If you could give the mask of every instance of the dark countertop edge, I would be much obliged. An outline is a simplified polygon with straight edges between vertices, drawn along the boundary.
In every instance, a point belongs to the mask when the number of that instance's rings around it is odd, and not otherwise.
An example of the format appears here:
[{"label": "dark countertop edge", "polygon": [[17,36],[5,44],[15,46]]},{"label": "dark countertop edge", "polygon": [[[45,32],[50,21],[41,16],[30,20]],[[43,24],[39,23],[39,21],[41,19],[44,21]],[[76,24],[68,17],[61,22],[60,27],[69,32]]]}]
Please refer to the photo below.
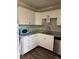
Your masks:
[{"label": "dark countertop edge", "polygon": [[54,37],[54,39],[59,40],[61,40],[61,37]]}]

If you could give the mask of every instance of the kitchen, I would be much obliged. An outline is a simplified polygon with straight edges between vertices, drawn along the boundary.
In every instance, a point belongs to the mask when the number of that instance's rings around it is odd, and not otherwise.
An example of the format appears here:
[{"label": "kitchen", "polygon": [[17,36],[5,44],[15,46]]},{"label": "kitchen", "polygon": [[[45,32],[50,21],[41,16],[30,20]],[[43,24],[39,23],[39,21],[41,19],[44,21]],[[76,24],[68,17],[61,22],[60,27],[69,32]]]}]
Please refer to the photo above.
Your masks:
[{"label": "kitchen", "polygon": [[61,1],[59,0],[54,1],[56,0],[18,0],[17,7],[18,17],[17,24],[18,22],[19,38],[19,47],[20,59],[45,59],[43,58],[50,59],[61,59]]}]

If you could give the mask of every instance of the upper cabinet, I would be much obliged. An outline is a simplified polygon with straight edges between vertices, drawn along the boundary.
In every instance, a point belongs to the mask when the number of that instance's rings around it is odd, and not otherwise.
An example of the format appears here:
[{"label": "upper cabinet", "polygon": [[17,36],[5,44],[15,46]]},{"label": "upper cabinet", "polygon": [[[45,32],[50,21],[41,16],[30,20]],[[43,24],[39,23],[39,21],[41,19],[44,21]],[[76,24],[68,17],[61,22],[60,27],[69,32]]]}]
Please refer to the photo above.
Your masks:
[{"label": "upper cabinet", "polygon": [[35,15],[35,25],[42,25],[42,17],[40,12],[36,12]]},{"label": "upper cabinet", "polygon": [[[18,7],[18,24],[32,25],[43,25],[43,19],[46,19],[46,22],[50,22],[50,18],[57,18],[57,25],[61,25],[61,9],[49,11],[43,12],[35,12],[26,8],[19,6]],[[49,19],[48,20],[48,18],[49,18]]]},{"label": "upper cabinet", "polygon": [[57,18],[57,25],[61,25],[61,9],[57,9],[59,10],[55,10],[43,12],[36,12],[35,15],[35,25],[44,25],[42,24],[44,19],[45,20],[47,21],[45,22],[50,22],[50,19],[53,18]]},{"label": "upper cabinet", "polygon": [[[57,18],[57,25],[61,25],[61,9],[57,9],[59,10],[55,10],[43,12],[41,14],[42,18],[41,16],[42,19],[47,19],[47,21],[50,21],[50,18]],[[49,18],[49,19],[48,20],[48,18]]]},{"label": "upper cabinet", "polygon": [[19,6],[18,9],[18,24],[23,24],[30,25],[34,25],[35,19],[35,12],[25,8]]}]

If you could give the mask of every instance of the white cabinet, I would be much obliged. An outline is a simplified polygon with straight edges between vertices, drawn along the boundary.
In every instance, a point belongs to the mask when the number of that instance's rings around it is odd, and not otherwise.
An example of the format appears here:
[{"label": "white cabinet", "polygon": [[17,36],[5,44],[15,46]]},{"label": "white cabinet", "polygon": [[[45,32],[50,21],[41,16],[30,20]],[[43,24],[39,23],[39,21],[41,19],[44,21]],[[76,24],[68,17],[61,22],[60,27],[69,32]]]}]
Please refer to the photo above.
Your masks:
[{"label": "white cabinet", "polygon": [[31,35],[29,36],[31,43],[32,48],[33,48],[37,47],[38,43],[38,40],[36,38],[36,34]]},{"label": "white cabinet", "polygon": [[24,24],[29,25],[33,25],[35,21],[35,12],[34,12],[30,10],[19,6],[17,10],[18,10],[18,16],[17,14],[18,18],[18,24]]},{"label": "white cabinet", "polygon": [[42,25],[42,17],[40,12],[35,12],[35,25]]},{"label": "white cabinet", "polygon": [[27,36],[21,39],[21,43],[22,47],[20,48],[22,48],[21,53],[22,55],[28,52],[34,48],[37,47],[38,42],[35,38],[35,35],[29,35],[31,36]]},{"label": "white cabinet", "polygon": [[22,47],[20,48],[22,48],[21,53],[22,55],[28,52],[38,46],[40,46],[52,51],[53,51],[54,38],[54,36],[50,35],[43,34],[39,33],[31,35],[25,37],[21,39],[21,43]]},{"label": "white cabinet", "polygon": [[39,46],[41,46],[49,50],[53,51],[54,38],[54,36],[52,35],[40,34],[41,33],[38,34]]},{"label": "white cabinet", "polygon": [[47,35],[46,34],[44,39],[46,40],[45,46],[46,44],[45,48],[49,49],[49,50],[53,51],[53,46],[54,40],[54,36]]},{"label": "white cabinet", "polygon": [[58,10],[57,22],[57,25],[61,25],[61,10]]},{"label": "white cabinet", "polygon": [[61,9],[57,9],[59,10],[55,10],[43,12],[41,14],[41,18],[43,19],[48,17],[49,15],[49,18],[57,18],[57,25],[61,25]]},{"label": "white cabinet", "polygon": [[60,9],[56,10],[49,11],[43,12],[35,12],[20,6],[18,6],[17,10],[18,14],[17,12],[18,20],[18,24],[22,24],[31,25],[42,25],[42,19],[47,18],[49,16],[51,18],[56,18],[57,16],[57,25],[61,25],[61,10]]},{"label": "white cabinet", "polygon": [[26,12],[27,13],[26,9],[21,7],[18,7],[17,11],[18,9],[17,17],[18,15],[18,24],[28,24],[27,16]]},{"label": "white cabinet", "polygon": [[[30,38],[27,37],[25,37],[21,39],[21,53],[22,55],[29,51],[30,49],[30,43],[28,39]],[[27,40],[26,41],[26,39],[27,39]]]}]

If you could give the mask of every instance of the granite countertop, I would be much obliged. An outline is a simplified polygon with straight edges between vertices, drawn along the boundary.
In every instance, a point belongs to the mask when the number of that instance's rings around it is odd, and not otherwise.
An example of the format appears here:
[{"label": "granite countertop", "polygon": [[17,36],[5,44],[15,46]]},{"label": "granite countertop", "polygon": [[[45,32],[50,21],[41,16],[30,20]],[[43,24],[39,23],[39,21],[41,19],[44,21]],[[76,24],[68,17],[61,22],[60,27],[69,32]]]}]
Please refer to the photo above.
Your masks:
[{"label": "granite countertop", "polygon": [[61,33],[60,32],[50,31],[52,32],[48,31],[47,32],[43,32],[44,34],[53,35],[56,37],[60,37],[61,39]]},{"label": "granite countertop", "polygon": [[33,34],[40,33],[50,35],[54,35],[54,37],[58,38],[56,37],[61,38],[61,33],[60,32],[52,31],[32,31],[26,34],[28,35],[32,35]]}]

